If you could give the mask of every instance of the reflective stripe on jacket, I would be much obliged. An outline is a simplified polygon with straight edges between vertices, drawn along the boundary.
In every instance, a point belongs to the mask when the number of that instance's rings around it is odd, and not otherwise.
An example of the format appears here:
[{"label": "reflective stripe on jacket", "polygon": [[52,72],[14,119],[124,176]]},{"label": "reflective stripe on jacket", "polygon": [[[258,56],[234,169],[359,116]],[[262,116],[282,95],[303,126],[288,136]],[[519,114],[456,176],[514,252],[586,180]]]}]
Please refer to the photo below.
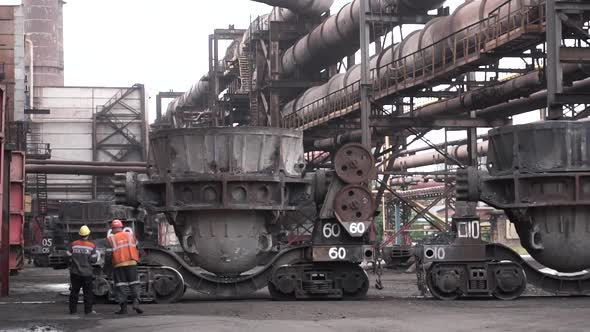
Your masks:
[{"label": "reflective stripe on jacket", "polygon": [[139,254],[137,248],[137,242],[133,234],[129,232],[119,232],[115,234],[112,234],[107,238],[110,246],[112,249],[112,264],[114,267],[130,265],[135,265],[139,260]]},{"label": "reflective stripe on jacket", "polygon": [[67,253],[71,258],[70,269],[70,273],[81,276],[92,276],[93,274],[92,262],[94,261],[97,256],[95,244],[93,242],[85,240],[78,240],[71,243],[68,249]]}]

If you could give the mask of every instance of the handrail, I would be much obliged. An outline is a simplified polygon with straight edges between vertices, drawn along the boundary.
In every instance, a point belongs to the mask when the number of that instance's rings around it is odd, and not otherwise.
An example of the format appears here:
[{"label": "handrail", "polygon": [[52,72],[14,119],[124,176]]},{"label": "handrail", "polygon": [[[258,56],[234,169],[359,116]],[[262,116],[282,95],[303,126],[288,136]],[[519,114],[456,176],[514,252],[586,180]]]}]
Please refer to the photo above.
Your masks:
[{"label": "handrail", "polygon": [[[421,84],[425,81],[435,79],[466,64],[470,58],[479,59],[483,53],[488,52],[500,46],[500,38],[510,38],[511,34],[519,29],[524,30],[531,25],[541,25],[546,21],[544,1],[534,6],[526,6],[513,10],[510,0],[495,8],[488,17],[458,31],[439,41],[410,54],[370,70],[370,75],[374,91],[389,95]],[[298,109],[294,112],[283,116],[283,125],[288,128],[306,129],[315,125],[320,121],[326,121],[350,113],[355,110],[355,104],[360,103],[360,81],[356,81],[339,90],[333,92]],[[501,9],[508,8],[507,13],[500,18]]]}]

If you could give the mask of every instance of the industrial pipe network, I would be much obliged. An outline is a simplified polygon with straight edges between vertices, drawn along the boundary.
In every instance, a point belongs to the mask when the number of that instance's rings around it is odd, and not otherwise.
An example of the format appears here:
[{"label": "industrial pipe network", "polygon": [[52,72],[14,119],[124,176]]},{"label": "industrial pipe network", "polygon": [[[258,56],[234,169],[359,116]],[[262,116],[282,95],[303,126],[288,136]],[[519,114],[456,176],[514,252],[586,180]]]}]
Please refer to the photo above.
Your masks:
[{"label": "industrial pipe network", "polygon": [[[356,0],[344,6],[336,15],[331,16],[320,25],[302,38],[285,52],[281,61],[283,75],[287,76],[293,74],[296,70],[305,71],[318,70],[335,63],[346,56],[354,54],[359,48],[360,0]],[[395,16],[425,15],[428,11],[442,6],[445,0],[424,0],[420,1],[404,0],[369,0],[369,11],[376,13],[385,13],[388,9],[392,9]],[[354,70],[360,72],[360,67],[356,65]],[[359,76],[354,75],[358,81]]]},{"label": "industrial pipe network", "polygon": [[[501,108],[503,104],[511,100],[529,96],[533,93],[543,88],[546,84],[543,70],[534,71],[499,84],[467,92],[458,97],[448,99],[422,107],[412,112],[412,116],[423,118],[433,117],[443,115],[449,115],[484,109],[488,107],[494,107]],[[576,81],[590,77],[590,65],[566,64],[563,67],[563,74],[571,80]],[[495,117],[499,117],[499,111],[493,112]],[[546,94],[544,101],[546,104]]]},{"label": "industrial pipe network", "polygon": [[[321,69],[353,53],[358,49],[359,23],[359,0],[356,0],[344,6],[336,15],[331,16],[283,53],[281,61],[282,75],[288,75],[298,70]],[[425,106],[416,110],[412,115],[421,118],[430,118],[444,114],[455,114],[476,110],[479,116],[485,117],[519,108],[519,113],[523,113],[521,106],[529,108],[538,108],[543,106],[546,93],[538,92],[545,84],[541,69],[492,86],[468,92],[460,96]],[[475,0],[466,2],[460,6],[449,16],[432,19],[422,29],[409,34],[401,43],[390,46],[371,58],[370,65],[375,75],[385,75],[388,64],[440,42],[449,36],[461,34],[466,27],[477,27],[476,23],[482,21],[492,13],[500,10],[498,14],[501,18],[507,15],[506,9],[501,7],[505,0]],[[334,75],[326,84],[310,88],[300,96],[285,105],[283,115],[299,111],[305,106],[323,98],[360,80],[360,65],[354,65],[345,73]],[[267,18],[276,20],[291,19],[293,14],[302,15],[320,15],[330,9],[333,1],[306,0],[298,1],[276,0],[253,0],[275,6]],[[440,7],[445,1],[437,0],[415,2],[404,0],[370,0],[369,5],[372,12],[382,12],[395,7],[394,13],[399,16],[419,15]],[[209,92],[208,77],[204,77],[190,89],[187,93],[170,104],[169,110],[183,107],[200,105],[206,107],[205,99]],[[437,152],[400,158],[396,164],[398,169],[424,166],[444,161],[444,157]],[[358,140],[361,135],[361,131],[351,131],[336,137],[317,140],[312,144],[315,149],[329,149],[346,142]],[[574,82],[590,76],[589,67],[566,64],[563,69],[565,75],[570,76]],[[513,0],[508,7],[514,12],[534,4],[535,0]],[[459,159],[466,156],[466,147],[464,146],[453,152]],[[574,84],[571,90],[581,89],[590,84],[590,82],[581,81]],[[487,143],[478,148],[480,153],[486,154]],[[372,129],[374,135],[384,134],[381,129]],[[437,56],[436,47],[429,56]],[[529,96],[527,99],[517,99]]]},{"label": "industrial pipe network", "polygon": [[[477,24],[499,9],[506,0],[472,0],[464,3],[455,10],[452,15],[433,19],[426,24],[423,29],[415,31],[404,38],[401,43],[391,45],[370,59],[370,70],[373,74],[373,79],[378,80],[390,74],[392,69],[390,65],[404,58],[404,66],[413,70],[419,70],[425,61],[433,64],[442,63],[445,52],[441,51],[446,47],[450,48],[454,45],[446,45],[443,41],[451,36],[456,40],[462,40],[465,36],[465,29],[469,27],[483,30],[485,25],[476,26]],[[333,95],[337,92],[347,90],[343,95],[348,95],[358,93],[358,84],[354,84],[360,82],[361,69],[359,64],[348,69],[347,73],[342,73],[335,75],[325,84],[313,87],[304,92],[300,97],[286,104],[282,111],[284,116],[294,113],[301,119],[315,115],[310,113],[322,111],[320,106],[308,111],[305,107]],[[508,7],[513,13],[533,4],[535,0],[513,0]],[[504,7],[498,15],[502,17],[509,15]],[[413,54],[417,54],[421,50],[425,51],[421,56],[405,58]],[[429,3],[433,5],[440,5],[440,3]],[[290,67],[283,65],[283,69]],[[335,95],[336,99],[341,97]]]}]

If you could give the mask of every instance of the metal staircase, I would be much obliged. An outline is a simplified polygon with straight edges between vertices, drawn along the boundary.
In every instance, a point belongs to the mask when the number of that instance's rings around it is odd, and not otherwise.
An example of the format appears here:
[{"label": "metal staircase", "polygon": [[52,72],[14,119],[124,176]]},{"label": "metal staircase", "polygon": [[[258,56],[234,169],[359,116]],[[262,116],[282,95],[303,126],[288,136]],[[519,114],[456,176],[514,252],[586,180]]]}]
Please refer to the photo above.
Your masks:
[{"label": "metal staircase", "polygon": [[[142,148],[142,144],[135,133],[128,128],[134,121],[139,120],[143,117],[141,111],[134,109],[123,101],[138,89],[143,89],[143,85],[136,84],[127,89],[121,89],[110,99],[103,106],[97,106],[95,117],[96,124],[104,125],[111,128],[112,132],[104,138],[97,139],[97,150],[100,150],[107,154],[115,161],[123,161],[128,154],[133,150]],[[107,142],[115,136],[121,136],[128,142],[125,144],[119,144],[116,148],[117,152],[111,152],[113,146]],[[113,109],[118,105],[129,112],[120,112],[114,113]]]},{"label": "metal staircase", "polygon": [[43,173],[37,173],[32,176],[36,176],[36,189],[38,205],[38,215],[43,216],[47,215],[48,209],[48,197],[47,178],[47,174]]},{"label": "metal staircase", "polygon": [[244,94],[248,94],[249,98],[249,109],[250,125],[259,125],[258,116],[258,94],[253,87],[255,85],[255,81],[252,75],[251,52],[246,48],[242,49],[242,55],[238,59],[239,63],[239,67],[241,82],[241,90]]},{"label": "metal staircase", "polygon": [[[42,135],[40,126],[38,123],[30,122],[26,135],[26,158],[36,160],[47,160],[51,158],[51,153],[50,144],[42,142]],[[37,216],[43,216],[47,215],[48,207],[48,197],[47,174],[43,173],[38,173],[34,174],[26,174],[26,191],[36,194],[37,202]]]}]

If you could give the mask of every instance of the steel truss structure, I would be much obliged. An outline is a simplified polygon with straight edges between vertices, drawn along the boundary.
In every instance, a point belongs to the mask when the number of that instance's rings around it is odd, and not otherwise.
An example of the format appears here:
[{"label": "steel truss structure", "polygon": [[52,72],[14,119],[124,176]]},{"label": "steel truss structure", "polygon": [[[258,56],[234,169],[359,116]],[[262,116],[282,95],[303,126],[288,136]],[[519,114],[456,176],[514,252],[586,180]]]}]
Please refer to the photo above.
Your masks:
[{"label": "steel truss structure", "polygon": [[[494,169],[485,158],[490,150],[499,158],[497,138],[489,143],[477,132],[480,128],[512,127],[514,116],[542,109],[540,118],[550,120],[578,120],[590,114],[587,109],[590,78],[588,37],[589,5],[586,1],[533,0],[527,1],[478,0],[466,2],[452,13],[442,6],[443,1],[425,1],[425,7],[417,8],[406,1],[381,1],[357,0],[342,9],[337,15],[295,12],[295,17],[276,8],[268,15],[255,19],[248,29],[215,30],[209,41],[209,72],[188,92],[174,101],[153,128],[175,128],[253,126],[292,129],[302,133],[308,172],[329,169],[344,179],[357,168],[361,175],[375,165],[374,198],[386,206],[396,200],[411,210],[379,247],[392,243],[419,218],[423,217],[440,231],[461,235],[475,218],[475,204],[464,203],[478,195],[464,195],[476,190],[478,177],[468,172],[481,166]],[[523,263],[501,248],[481,246],[479,229],[467,242],[447,242],[441,250],[447,250],[456,261],[438,266],[428,273],[429,288],[437,298],[452,299],[462,295],[485,294],[508,300],[521,294],[524,273],[533,274]],[[444,189],[425,206],[414,201],[419,195],[399,192],[415,182],[415,177],[442,180]],[[484,288],[462,289],[457,275],[469,259],[481,263],[476,269],[466,270]],[[456,212],[452,223],[448,211],[443,219],[429,215],[429,209],[444,199],[447,211],[454,205]],[[359,144],[366,154],[350,163],[337,156],[344,151],[355,154],[346,143]],[[457,281],[456,290],[441,289],[432,275],[432,271]],[[313,243],[317,234],[300,225],[289,243],[298,243],[307,235]],[[232,41],[225,57],[220,61],[218,41],[224,39]],[[437,129],[444,129],[444,144],[434,143],[429,137]],[[424,28],[404,36],[403,26],[409,24],[424,24]],[[448,142],[447,135],[462,132],[462,142]],[[424,254],[429,263],[437,263],[437,256],[426,248]],[[503,264],[492,262],[494,257],[509,257],[514,263]],[[409,151],[417,141],[427,147],[422,151]],[[477,248],[479,254],[467,257],[466,248]],[[444,165],[442,170],[418,169],[433,165]],[[376,245],[373,223],[369,243]],[[360,165],[368,160],[377,162],[369,168]],[[264,2],[279,6],[285,2],[266,0]],[[497,277],[486,278],[488,271],[497,273]],[[289,278],[290,270],[276,278]],[[334,196],[336,204],[347,198]],[[360,48],[360,62],[353,56]],[[461,201],[453,197],[455,192],[461,193]],[[403,35],[399,42],[394,35],[398,32]],[[433,193],[421,193],[432,198]]]}]

